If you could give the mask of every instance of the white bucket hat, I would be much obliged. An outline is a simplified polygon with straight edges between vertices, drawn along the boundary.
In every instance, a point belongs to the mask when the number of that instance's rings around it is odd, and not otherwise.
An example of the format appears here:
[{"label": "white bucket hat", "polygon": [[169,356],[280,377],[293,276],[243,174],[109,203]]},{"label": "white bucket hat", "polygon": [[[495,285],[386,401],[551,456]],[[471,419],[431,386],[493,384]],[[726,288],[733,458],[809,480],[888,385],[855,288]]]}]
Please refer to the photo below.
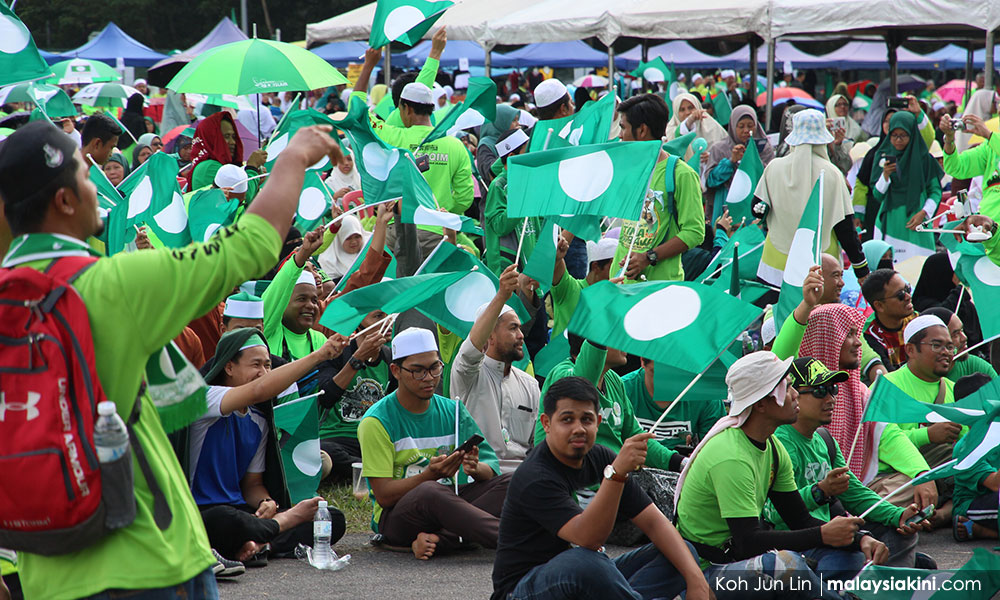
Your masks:
[{"label": "white bucket hat", "polygon": [[796,146],[804,144],[820,145],[833,142],[834,138],[826,127],[826,117],[816,109],[806,109],[793,115],[792,130],[786,139],[786,143],[790,146]]}]

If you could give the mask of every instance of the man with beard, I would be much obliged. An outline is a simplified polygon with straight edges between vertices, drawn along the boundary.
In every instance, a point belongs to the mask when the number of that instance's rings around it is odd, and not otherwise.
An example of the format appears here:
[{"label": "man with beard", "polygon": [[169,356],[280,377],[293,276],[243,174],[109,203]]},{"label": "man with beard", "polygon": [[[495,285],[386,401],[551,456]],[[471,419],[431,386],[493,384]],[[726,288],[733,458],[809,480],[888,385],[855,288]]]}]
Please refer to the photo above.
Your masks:
[{"label": "man with beard", "polygon": [[523,359],[524,353],[520,319],[512,308],[506,304],[518,287],[518,273],[515,265],[510,265],[501,273],[498,292],[491,301],[478,309],[477,317],[468,337],[461,345],[452,366],[450,394],[455,400],[464,403],[498,456],[502,473],[513,472],[523,460],[532,443],[533,424],[538,411],[540,392],[537,381],[525,371],[512,366],[513,362]]},{"label": "man with beard", "polygon": [[[822,276],[824,281],[823,293],[819,300],[819,304],[835,304],[840,303],[841,293],[845,285],[843,278],[843,263],[831,254],[823,253],[821,259]],[[861,357],[862,372],[869,382],[873,382],[879,374],[884,374],[886,370],[879,355],[869,346],[865,339],[861,338],[862,359]]]}]

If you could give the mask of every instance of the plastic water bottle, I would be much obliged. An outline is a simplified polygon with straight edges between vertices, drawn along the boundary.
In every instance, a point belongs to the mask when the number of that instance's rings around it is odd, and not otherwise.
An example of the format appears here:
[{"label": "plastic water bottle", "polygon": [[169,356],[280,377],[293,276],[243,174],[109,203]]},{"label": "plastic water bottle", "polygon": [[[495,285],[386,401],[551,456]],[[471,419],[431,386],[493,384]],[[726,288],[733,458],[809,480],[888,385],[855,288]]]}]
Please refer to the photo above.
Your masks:
[{"label": "plastic water bottle", "polygon": [[317,568],[324,569],[329,567],[334,563],[333,553],[330,545],[332,533],[331,515],[328,509],[328,505],[327,501],[321,500],[318,504],[318,508],[314,520],[314,541],[312,553],[312,564]]},{"label": "plastic water bottle", "polygon": [[103,463],[110,463],[125,455],[129,449],[129,436],[123,420],[118,416],[115,404],[109,400],[98,403],[98,413],[99,417],[94,430],[94,440],[99,461]]}]

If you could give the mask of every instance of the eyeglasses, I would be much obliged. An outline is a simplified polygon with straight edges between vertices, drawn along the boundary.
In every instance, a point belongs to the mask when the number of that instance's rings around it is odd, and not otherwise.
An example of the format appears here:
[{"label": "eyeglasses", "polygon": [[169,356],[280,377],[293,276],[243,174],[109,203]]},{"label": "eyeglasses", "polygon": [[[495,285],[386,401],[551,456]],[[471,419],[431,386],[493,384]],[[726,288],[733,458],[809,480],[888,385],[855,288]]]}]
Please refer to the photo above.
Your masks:
[{"label": "eyeglasses", "polygon": [[919,342],[918,345],[929,345],[934,353],[941,353],[946,350],[950,354],[955,354],[957,348],[954,344],[950,343],[942,343],[938,341],[934,341],[930,342]]},{"label": "eyeglasses", "polygon": [[836,397],[838,390],[838,384],[824,384],[822,385],[817,385],[808,390],[804,389],[798,390],[802,393],[807,393],[812,395],[817,398],[824,398],[828,395]]},{"label": "eyeglasses", "polygon": [[907,134],[891,134],[889,139],[896,141],[908,141],[911,137]]},{"label": "eyeglasses", "polygon": [[908,283],[904,287],[894,294],[885,296],[883,296],[880,300],[884,301],[890,298],[894,298],[901,302],[905,301],[908,296],[911,296],[912,292],[912,288]]},{"label": "eyeglasses", "polygon": [[410,373],[416,381],[421,381],[425,379],[430,375],[433,378],[437,378],[442,374],[444,364],[439,360],[429,368],[420,366],[413,369],[409,369],[400,365],[399,368]]}]

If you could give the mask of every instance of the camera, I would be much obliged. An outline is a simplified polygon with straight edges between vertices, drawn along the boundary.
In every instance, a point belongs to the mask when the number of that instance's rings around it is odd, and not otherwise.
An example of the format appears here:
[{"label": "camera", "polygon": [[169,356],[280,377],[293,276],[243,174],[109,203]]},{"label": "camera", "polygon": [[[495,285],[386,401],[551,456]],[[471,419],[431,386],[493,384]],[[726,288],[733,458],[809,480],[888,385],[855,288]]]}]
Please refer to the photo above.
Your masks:
[{"label": "camera", "polygon": [[887,107],[895,109],[904,110],[908,108],[909,102],[907,98],[901,97],[888,97],[887,100]]},{"label": "camera", "polygon": [[962,119],[958,118],[951,118],[951,124],[953,131],[959,131],[964,132],[968,130],[966,123]]}]

